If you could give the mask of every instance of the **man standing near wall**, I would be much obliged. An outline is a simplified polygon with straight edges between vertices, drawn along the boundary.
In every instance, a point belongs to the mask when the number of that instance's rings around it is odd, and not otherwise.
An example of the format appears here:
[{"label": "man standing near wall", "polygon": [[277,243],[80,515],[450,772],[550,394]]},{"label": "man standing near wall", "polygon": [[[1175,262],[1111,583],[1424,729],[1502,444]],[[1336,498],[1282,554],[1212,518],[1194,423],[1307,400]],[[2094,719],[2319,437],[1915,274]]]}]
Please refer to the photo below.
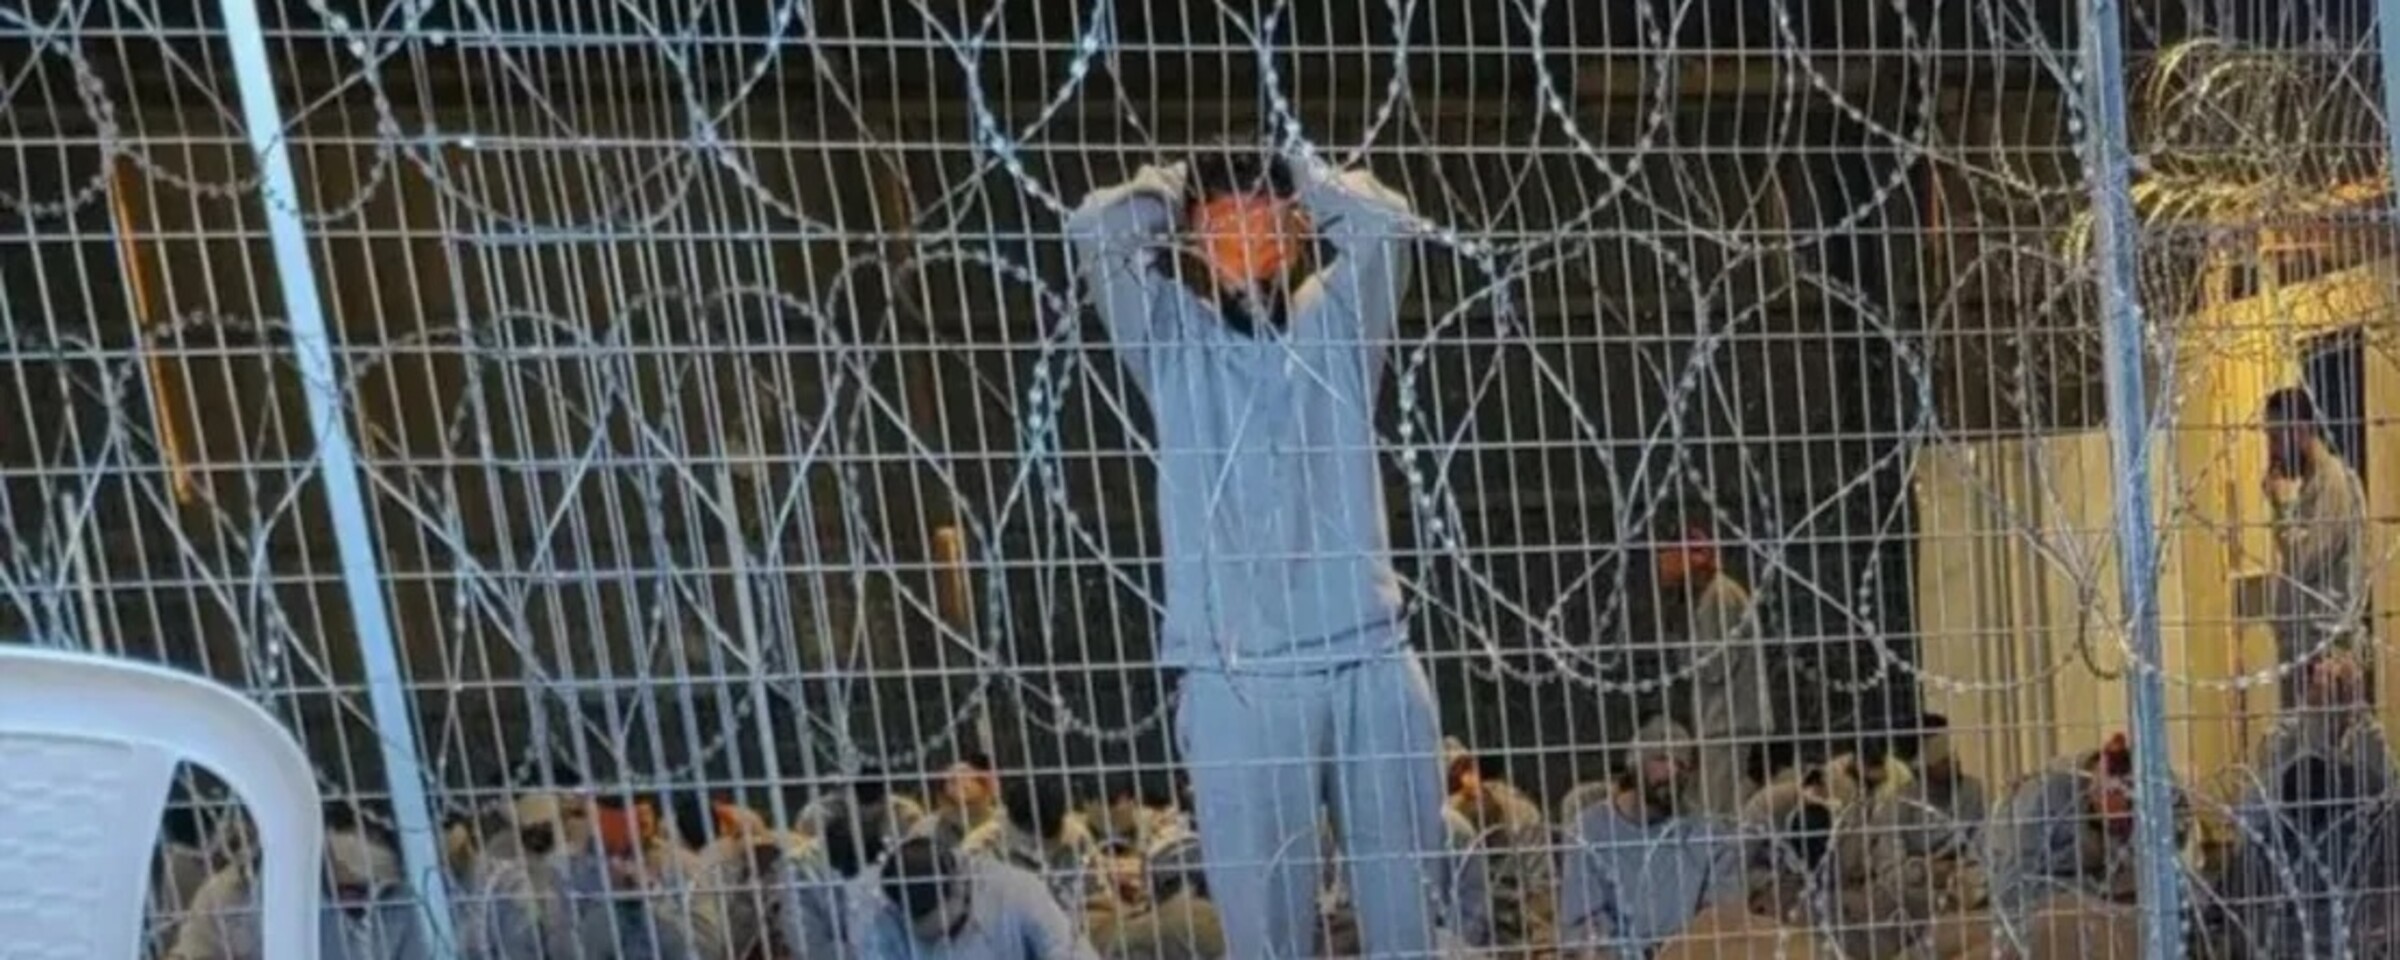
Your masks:
[{"label": "man standing near wall", "polygon": [[2305,386],[2291,386],[2273,392],[2265,401],[2262,419],[2268,444],[2268,474],[2264,486],[2273,522],[2276,568],[2269,592],[2279,665],[2288,670],[2280,686],[2280,703],[2288,709],[2303,703],[2307,671],[2303,663],[2327,651],[2354,646],[2364,622],[2365,588],[2361,561],[2366,541],[2366,499],[2359,477],[2328,444],[2322,414]]},{"label": "man standing near wall", "polygon": [[[1253,144],[1212,151],[1185,164],[1143,168],[1130,183],[1093,193],[1067,223],[1076,256],[1123,369],[1152,407],[1165,587],[1160,662],[1181,672],[1178,732],[1190,772],[1209,886],[1223,918],[1230,957],[1312,956],[1318,912],[1320,825],[1329,806],[1368,956],[1428,956],[1434,942],[1428,885],[1445,845],[1437,716],[1426,677],[1408,645],[1400,590],[1390,559],[1374,414],[1384,365],[1395,331],[1414,222],[1409,203],[1363,170],[1340,173]],[[1319,241],[1335,255],[1321,270],[1312,267]]]}]

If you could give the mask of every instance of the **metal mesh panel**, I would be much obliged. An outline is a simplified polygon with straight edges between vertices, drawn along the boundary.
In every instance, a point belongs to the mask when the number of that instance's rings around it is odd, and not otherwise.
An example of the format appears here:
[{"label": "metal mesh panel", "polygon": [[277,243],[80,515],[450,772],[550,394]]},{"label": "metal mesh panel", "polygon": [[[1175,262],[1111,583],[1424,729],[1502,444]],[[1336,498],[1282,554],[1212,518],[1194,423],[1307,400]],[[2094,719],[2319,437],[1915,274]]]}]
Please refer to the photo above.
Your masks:
[{"label": "metal mesh panel", "polygon": [[[0,635],[178,664],[249,692],[288,719],[344,815],[400,837],[385,894],[444,951],[515,957],[491,919],[521,876],[644,893],[649,927],[545,913],[544,949],[808,957],[803,923],[845,879],[825,834],[903,819],[883,791],[943,808],[961,759],[991,767],[1008,803],[1081,810],[1106,908],[1079,903],[1051,845],[1019,850],[1106,956],[1228,888],[1181,828],[1190,739],[1272,715],[1183,717],[1165,628],[1175,553],[1159,505],[1172,405],[1128,365],[1065,231],[1086,195],[1230,139],[1373,174],[1413,206],[1406,284],[1369,405],[1404,636],[1429,678],[1441,735],[1408,757],[1449,792],[1450,841],[1415,850],[1443,936],[1495,955],[1966,955],[2386,956],[2400,835],[2392,825],[2377,594],[2397,589],[2378,533],[2399,514],[2388,128],[2375,19],[2365,3],[1515,3],[287,3],[117,1],[0,8],[0,377],[18,413],[0,433]],[[162,952],[205,876],[239,876],[240,820],[197,771],[173,798],[155,920]],[[1739,766],[1740,795],[1660,814],[1641,786],[1668,759]],[[1384,902],[1328,879],[1310,950],[1366,949]],[[646,807],[660,840],[618,878],[585,854],[622,804]],[[1745,601],[1714,614],[1667,573],[1705,540]],[[1397,743],[1380,716],[1339,737],[1302,724],[1261,741]],[[2180,842],[2168,889],[2136,890],[2137,848]],[[2146,526],[2129,510],[2125,451],[2149,463]],[[687,816],[695,797],[748,808],[755,822]],[[2112,143],[2131,150],[2128,185],[2106,178]],[[849,884],[876,903],[891,862]],[[1329,512],[1378,491],[1319,491]]]}]

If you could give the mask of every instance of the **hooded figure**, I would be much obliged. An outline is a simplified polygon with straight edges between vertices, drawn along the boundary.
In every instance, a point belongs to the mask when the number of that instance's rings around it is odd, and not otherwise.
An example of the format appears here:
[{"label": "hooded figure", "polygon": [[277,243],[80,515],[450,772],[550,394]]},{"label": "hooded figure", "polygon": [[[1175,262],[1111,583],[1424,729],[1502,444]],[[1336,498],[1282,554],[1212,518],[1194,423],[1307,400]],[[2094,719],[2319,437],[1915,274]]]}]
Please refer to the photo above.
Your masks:
[{"label": "hooded figure", "polygon": [[[1230,951],[1240,957],[1303,957],[1312,949],[1320,865],[1282,852],[1317,847],[1321,810],[1331,808],[1366,949],[1375,956],[1426,955],[1435,945],[1427,882],[1443,851],[1437,714],[1426,677],[1408,646],[1401,592],[1391,561],[1375,420],[1386,356],[1394,339],[1415,220],[1408,202],[1363,171],[1339,173],[1259,148],[1233,148],[1180,165],[1144,168],[1130,183],[1092,193],[1066,224],[1078,264],[1123,370],[1150,403],[1164,569],[1160,664],[1182,672],[1177,728]],[[1308,273],[1318,244],[1331,248],[1332,261]]]},{"label": "hooded figure", "polygon": [[882,898],[873,904],[856,960],[1098,960],[1098,954],[1037,876],[987,857],[961,853],[936,836],[919,836],[904,841],[881,869],[874,885]]},{"label": "hooded figure", "polygon": [[[329,818],[325,852],[329,889],[320,919],[320,960],[432,960],[423,939],[419,905],[405,885],[399,859],[383,832],[342,812]],[[168,955],[169,960],[276,960],[261,957],[257,909],[252,880],[254,862],[219,870],[199,891]]]},{"label": "hooded figure", "polygon": [[1573,827],[1560,876],[1557,917],[1560,950],[1602,950],[1623,958],[1647,956],[1703,912],[1721,906],[1741,907],[1746,890],[1740,839],[1719,820],[1692,813],[1688,795],[1691,764],[1690,734],[1671,722],[1654,720],[1640,731],[1628,747],[1609,801],[1586,807]]},{"label": "hooded figure", "polygon": [[1750,592],[1723,569],[1713,532],[1695,526],[1659,546],[1657,575],[1659,587],[1684,614],[1665,667],[1671,671],[1691,666],[1691,703],[1687,715],[1698,743],[1692,792],[1701,809],[1727,819],[1735,817],[1756,785],[1746,779],[1745,753],[1775,732],[1765,650]]},{"label": "hooded figure", "polygon": [[[2265,400],[2262,418],[2270,463],[2264,489],[2274,526],[2275,570],[2270,592],[2279,663],[2294,664],[2320,651],[2354,646],[2365,617],[2357,607],[2367,597],[2361,558],[2367,548],[2366,499],[2359,476],[2326,442],[2324,417],[2306,387],[2296,386],[2277,390]],[[2287,707],[2301,702],[2305,671],[2285,675],[2280,701]]]}]

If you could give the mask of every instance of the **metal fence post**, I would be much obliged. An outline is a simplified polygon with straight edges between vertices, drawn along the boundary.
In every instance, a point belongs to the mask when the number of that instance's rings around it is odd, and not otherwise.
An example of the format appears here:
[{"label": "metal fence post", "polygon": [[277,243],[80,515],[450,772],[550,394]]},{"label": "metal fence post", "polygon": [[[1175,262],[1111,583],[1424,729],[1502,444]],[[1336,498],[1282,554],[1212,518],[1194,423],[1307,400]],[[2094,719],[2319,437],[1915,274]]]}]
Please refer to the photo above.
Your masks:
[{"label": "metal fence post", "polygon": [[435,956],[454,956],[456,944],[438,823],[431,806],[402,665],[381,588],[382,579],[355,451],[344,416],[341,373],[335,362],[298,205],[300,194],[283,134],[283,121],[256,0],[220,0],[248,136],[260,165],[260,181],[273,258],[290,326],[338,549],[340,567],[365,670],[372,716],[391,794],[402,861],[424,909],[417,912]]},{"label": "metal fence post", "polygon": [[2145,954],[2151,960],[2180,960],[2184,955],[2180,882],[2174,819],[2174,779],[2165,710],[2160,614],[2157,601],[2158,549],[2151,499],[2151,452],[2145,366],[2145,323],[2137,283],[2137,224],[2131,204],[2131,169],[2125,59],[2117,0],[2086,0],[2082,65],[2087,127],[2083,158],[2096,217],[2095,267],[2101,295],[2106,400],[2112,454],[2119,578],[2127,617],[2127,640],[2137,668],[2129,673],[2130,726],[2135,752],[2137,873],[2143,918]]}]

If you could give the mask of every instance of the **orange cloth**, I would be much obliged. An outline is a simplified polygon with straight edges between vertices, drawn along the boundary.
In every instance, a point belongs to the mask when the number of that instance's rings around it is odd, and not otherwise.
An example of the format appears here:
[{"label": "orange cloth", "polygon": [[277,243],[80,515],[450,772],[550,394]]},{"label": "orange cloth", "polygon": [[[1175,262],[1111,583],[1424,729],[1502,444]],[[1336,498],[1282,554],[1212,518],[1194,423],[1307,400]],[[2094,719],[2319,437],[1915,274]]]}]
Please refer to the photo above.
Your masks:
[{"label": "orange cloth", "polygon": [[595,807],[592,812],[592,823],[605,852],[616,855],[629,855],[644,846],[656,835],[656,816],[647,804],[636,804],[629,808]]},{"label": "orange cloth", "polygon": [[1288,202],[1255,195],[1232,195],[1206,201],[1195,207],[1189,226],[1203,260],[1219,285],[1228,286],[1255,283],[1282,276],[1299,260],[1309,227],[1304,213]]}]

